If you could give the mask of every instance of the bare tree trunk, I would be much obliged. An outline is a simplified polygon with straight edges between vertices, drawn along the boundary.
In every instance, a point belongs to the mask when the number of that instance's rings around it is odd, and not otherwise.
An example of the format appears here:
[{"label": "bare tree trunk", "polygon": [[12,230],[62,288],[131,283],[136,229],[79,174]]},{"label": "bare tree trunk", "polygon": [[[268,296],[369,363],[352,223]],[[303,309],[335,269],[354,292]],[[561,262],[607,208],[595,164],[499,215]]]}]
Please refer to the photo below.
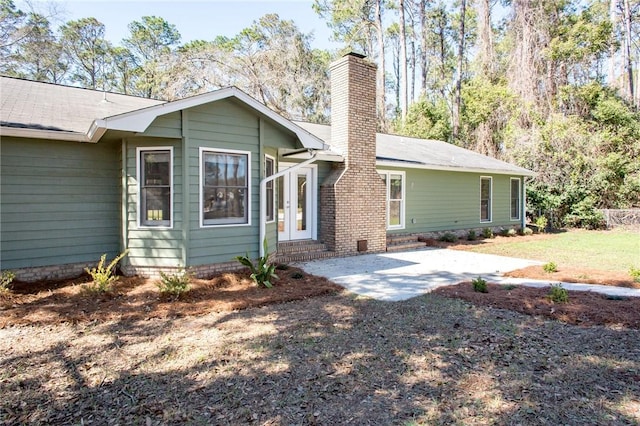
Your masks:
[{"label": "bare tree trunk", "polygon": [[426,95],[427,77],[428,72],[427,55],[427,39],[426,35],[428,30],[426,27],[426,12],[427,0],[421,0],[419,5],[420,9],[419,13],[420,19],[420,26],[421,56],[421,84],[420,88],[422,96]]},{"label": "bare tree trunk", "polygon": [[411,50],[410,71],[411,69],[410,78],[410,86],[409,107],[415,100],[415,85],[416,63],[416,53],[415,42],[413,39],[411,42]]},{"label": "bare tree trunk", "polygon": [[493,79],[495,72],[495,68],[494,63],[495,59],[494,55],[493,36],[491,21],[491,9],[490,0],[482,0],[479,3],[479,15],[480,17],[478,21],[480,41],[479,55],[480,69],[483,75],[490,79]]},{"label": "bare tree trunk", "polygon": [[627,83],[626,85],[628,89],[627,95],[629,100],[633,103],[634,97],[633,65],[631,53],[632,38],[631,34],[632,14],[629,0],[624,0],[624,9],[625,31],[625,48],[626,58],[625,62],[627,78]]},{"label": "bare tree trunk", "polygon": [[[614,87],[617,85],[616,76],[616,54],[617,50],[616,43],[611,43],[609,50],[609,64],[608,79],[608,83],[610,87]],[[610,0],[609,7],[609,19],[611,20],[613,36],[614,38],[618,27],[617,12],[617,8],[618,0]]]},{"label": "bare tree trunk", "polygon": [[380,130],[386,130],[386,106],[385,83],[385,56],[384,37],[382,17],[382,0],[376,0],[375,9],[376,21],[375,25],[376,29],[378,46],[377,94],[378,106],[378,122]]},{"label": "bare tree trunk", "polygon": [[455,92],[455,96],[453,112],[453,124],[452,135],[455,142],[458,138],[460,129],[461,90],[462,76],[464,57],[465,20],[466,10],[466,0],[462,0],[460,7],[460,20],[459,39],[456,77]]},{"label": "bare tree trunk", "polygon": [[407,57],[406,34],[405,15],[405,5],[404,0],[399,0],[399,8],[400,30],[400,54],[399,58],[400,64],[400,109],[402,122],[404,123],[406,117],[408,105],[407,90],[408,86]]}]

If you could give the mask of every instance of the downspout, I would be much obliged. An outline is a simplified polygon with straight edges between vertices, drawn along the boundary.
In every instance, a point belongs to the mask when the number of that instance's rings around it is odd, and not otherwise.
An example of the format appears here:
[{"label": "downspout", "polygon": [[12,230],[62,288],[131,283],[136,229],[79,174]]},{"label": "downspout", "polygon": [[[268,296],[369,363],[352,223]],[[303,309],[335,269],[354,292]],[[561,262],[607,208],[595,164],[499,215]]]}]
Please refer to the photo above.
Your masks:
[{"label": "downspout", "polygon": [[263,178],[260,183],[260,238],[259,242],[260,250],[259,248],[260,257],[265,256],[263,242],[266,235],[266,213],[265,209],[266,205],[266,187],[267,183],[295,170],[303,167],[316,161],[317,151],[310,149],[308,151],[312,155],[310,159],[304,161],[279,172],[267,177]]},{"label": "downspout", "polygon": [[527,177],[523,175],[522,184],[522,192],[521,221],[521,232],[525,231],[526,225],[526,181]]}]

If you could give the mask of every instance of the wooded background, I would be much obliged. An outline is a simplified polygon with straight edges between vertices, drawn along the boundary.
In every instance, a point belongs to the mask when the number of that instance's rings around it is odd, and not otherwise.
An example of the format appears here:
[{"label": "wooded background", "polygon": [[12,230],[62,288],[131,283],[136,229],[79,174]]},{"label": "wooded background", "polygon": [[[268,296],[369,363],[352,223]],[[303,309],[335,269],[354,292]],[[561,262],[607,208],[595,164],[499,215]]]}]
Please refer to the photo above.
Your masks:
[{"label": "wooded background", "polygon": [[640,0],[581,1],[571,0],[447,0],[314,0],[313,11],[323,18],[344,48],[337,52],[311,48],[312,35],[274,14],[267,14],[236,35],[212,35],[212,39],[183,42],[176,27],[160,16],[144,16],[129,24],[129,35],[117,45],[105,39],[105,26],[93,17],[69,21],[53,29],[55,10],[47,14],[17,8],[11,0],[0,0],[0,73],[16,77],[167,100],[177,99],[234,84],[285,117],[321,123],[330,122],[328,71],[330,62],[351,49],[365,54],[378,65],[378,106],[380,131],[445,141],[530,168],[539,174],[528,186],[528,206],[531,216],[545,215],[554,226],[598,227],[604,222],[595,209],[640,207]]}]

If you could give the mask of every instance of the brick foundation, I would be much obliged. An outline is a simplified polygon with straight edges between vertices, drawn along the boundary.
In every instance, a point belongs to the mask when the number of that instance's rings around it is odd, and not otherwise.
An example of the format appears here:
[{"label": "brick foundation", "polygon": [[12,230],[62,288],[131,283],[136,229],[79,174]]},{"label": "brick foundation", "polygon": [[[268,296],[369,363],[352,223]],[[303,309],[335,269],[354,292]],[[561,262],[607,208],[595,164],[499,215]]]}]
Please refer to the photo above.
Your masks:
[{"label": "brick foundation", "polygon": [[15,279],[24,282],[33,282],[43,280],[59,280],[73,278],[80,276],[85,272],[85,268],[92,268],[96,266],[96,262],[90,262],[86,263],[78,263],[48,266],[24,268],[10,270],[16,275]]}]

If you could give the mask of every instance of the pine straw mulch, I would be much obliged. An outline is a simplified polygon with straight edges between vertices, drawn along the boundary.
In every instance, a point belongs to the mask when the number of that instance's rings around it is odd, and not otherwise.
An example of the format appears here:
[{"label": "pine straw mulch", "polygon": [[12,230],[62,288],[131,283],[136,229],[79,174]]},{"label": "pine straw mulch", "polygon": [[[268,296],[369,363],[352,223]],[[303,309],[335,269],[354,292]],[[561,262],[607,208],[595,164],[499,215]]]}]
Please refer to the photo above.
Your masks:
[{"label": "pine straw mulch", "polygon": [[110,292],[96,293],[88,289],[91,279],[88,275],[69,280],[28,283],[20,282],[13,283],[11,292],[0,294],[0,328],[16,325],[70,323],[83,323],[96,321],[127,320],[197,316],[213,312],[226,312],[297,300],[339,292],[343,288],[322,277],[312,276],[293,266],[276,272],[279,278],[273,282],[274,287],[270,289],[256,287],[247,270],[217,274],[209,279],[191,279],[189,291],[176,300],[161,295],[157,286],[158,280],[138,277],[119,277]]}]

